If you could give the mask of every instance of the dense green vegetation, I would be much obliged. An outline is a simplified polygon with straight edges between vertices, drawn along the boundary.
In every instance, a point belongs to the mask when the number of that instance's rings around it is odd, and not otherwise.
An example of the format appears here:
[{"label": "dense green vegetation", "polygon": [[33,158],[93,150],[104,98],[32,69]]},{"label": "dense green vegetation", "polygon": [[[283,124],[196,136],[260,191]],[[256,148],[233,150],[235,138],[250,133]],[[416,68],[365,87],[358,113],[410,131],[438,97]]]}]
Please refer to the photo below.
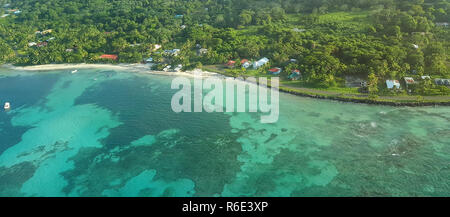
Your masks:
[{"label": "dense green vegetation", "polygon": [[[116,62],[112,60],[98,59],[101,54],[115,54],[119,56],[118,62],[139,62],[151,56],[156,61],[164,61],[174,64],[183,64],[185,69],[207,65],[223,64],[229,60],[254,59],[265,57],[270,59],[269,64],[257,70],[244,70],[239,67],[229,72],[236,74],[265,75],[269,67],[280,67],[284,69],[281,76],[285,78],[292,69],[301,69],[303,83],[323,88],[343,86],[345,76],[359,77],[369,81],[369,90],[373,93],[388,94],[382,89],[385,79],[400,79],[406,76],[418,78],[422,75],[429,75],[433,78],[450,78],[449,50],[450,40],[449,28],[436,25],[437,23],[450,21],[450,3],[446,0],[221,0],[32,0],[0,0],[0,6],[9,5],[0,9],[0,14],[11,14],[0,19],[0,63],[12,63],[18,65],[28,65],[53,63]],[[439,95],[448,94],[450,88],[436,86],[432,81],[413,89],[413,93]],[[168,57],[160,50],[181,48],[180,55]],[[37,43],[47,40],[48,44],[40,46],[29,45],[30,41]],[[208,49],[202,56],[198,54],[199,47]],[[52,33],[38,34],[34,32],[52,29]],[[162,44],[162,49],[157,51],[153,50],[155,44]],[[19,9],[21,13],[14,14],[10,9]]]}]

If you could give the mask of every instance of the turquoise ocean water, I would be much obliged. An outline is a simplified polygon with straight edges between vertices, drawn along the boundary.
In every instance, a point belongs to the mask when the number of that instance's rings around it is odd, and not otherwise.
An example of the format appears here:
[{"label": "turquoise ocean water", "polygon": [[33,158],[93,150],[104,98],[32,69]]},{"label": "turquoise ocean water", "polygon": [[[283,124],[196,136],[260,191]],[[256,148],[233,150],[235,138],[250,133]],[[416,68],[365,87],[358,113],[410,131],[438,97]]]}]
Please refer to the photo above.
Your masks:
[{"label": "turquoise ocean water", "polygon": [[280,94],[280,118],[276,124],[260,124],[260,113],[173,113],[170,104],[172,96],[176,91],[170,88],[173,77],[106,70],[80,70],[75,74],[70,74],[69,70],[46,72],[21,72],[2,69],[0,73],[0,105],[11,101],[12,111],[0,111],[0,196],[450,196],[450,107],[427,107],[417,108],[376,106],[312,99]]}]

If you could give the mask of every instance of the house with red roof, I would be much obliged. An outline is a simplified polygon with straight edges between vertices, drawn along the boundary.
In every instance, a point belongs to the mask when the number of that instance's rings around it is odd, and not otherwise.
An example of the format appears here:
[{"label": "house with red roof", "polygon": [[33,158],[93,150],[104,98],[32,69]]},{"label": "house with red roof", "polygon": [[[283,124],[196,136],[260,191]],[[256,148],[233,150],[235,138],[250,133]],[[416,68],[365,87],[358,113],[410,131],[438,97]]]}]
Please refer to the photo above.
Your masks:
[{"label": "house with red roof", "polygon": [[290,80],[297,80],[301,77],[300,70],[296,69],[294,69],[288,77]]},{"label": "house with red roof", "polygon": [[101,55],[99,58],[102,59],[106,59],[117,60],[118,58],[118,56],[116,55],[106,54]]},{"label": "house with red roof", "polygon": [[277,75],[281,73],[282,71],[282,69],[278,67],[273,68],[269,69],[269,73],[275,75]]},{"label": "house with red roof", "polygon": [[44,41],[45,42],[40,42],[35,45],[38,47],[44,47],[48,45],[48,43]]},{"label": "house with red roof", "polygon": [[229,68],[233,68],[236,62],[237,61],[230,60],[224,65],[227,66]]}]

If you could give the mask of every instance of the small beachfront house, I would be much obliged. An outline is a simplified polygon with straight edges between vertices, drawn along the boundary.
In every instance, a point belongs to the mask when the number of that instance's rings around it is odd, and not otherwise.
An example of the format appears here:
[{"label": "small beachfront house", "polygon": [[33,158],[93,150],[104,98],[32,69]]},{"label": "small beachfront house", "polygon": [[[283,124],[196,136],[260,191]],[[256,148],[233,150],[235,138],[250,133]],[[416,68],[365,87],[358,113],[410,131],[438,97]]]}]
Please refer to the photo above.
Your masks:
[{"label": "small beachfront house", "polygon": [[29,42],[28,45],[30,47],[35,46],[38,44],[35,42]]},{"label": "small beachfront house", "polygon": [[197,55],[200,56],[205,55],[203,54],[207,54],[208,50],[209,49],[203,48],[199,48],[197,51]]},{"label": "small beachfront house", "polygon": [[178,54],[179,54],[181,50],[179,49],[173,49],[171,50],[164,50],[164,53],[165,55],[178,56]]},{"label": "small beachfront house", "polygon": [[251,66],[251,62],[247,59],[242,59],[241,62],[240,61],[242,67],[246,69],[250,67]]},{"label": "small beachfront house", "polygon": [[435,78],[435,84],[438,85],[450,86],[450,79],[441,79],[437,78],[436,80]]},{"label": "small beachfront house", "polygon": [[153,58],[151,57],[149,58],[148,58],[144,61],[147,63],[153,63]]},{"label": "small beachfront house", "polygon": [[162,46],[159,44],[155,44],[153,47],[153,51],[155,51],[161,48]]},{"label": "small beachfront house", "polygon": [[234,68],[236,61],[230,60],[224,65],[229,68]]},{"label": "small beachfront house", "polygon": [[431,77],[427,75],[423,75],[425,76],[421,76],[421,78],[422,80],[431,79]]},{"label": "small beachfront house", "polygon": [[400,84],[398,80],[386,80],[386,84],[388,89],[393,89],[395,87],[396,89],[400,89]]},{"label": "small beachfront house", "polygon": [[405,84],[408,85],[415,84],[415,82],[413,78],[411,77],[404,77]]},{"label": "small beachfront house", "polygon": [[10,15],[8,14],[4,14],[0,17],[3,18],[4,18]]},{"label": "small beachfront house", "polygon": [[169,71],[172,66],[171,65],[167,65],[167,66],[163,68],[164,73],[165,72]]},{"label": "small beachfront house", "polygon": [[183,64],[180,64],[178,65],[174,68],[175,73],[176,72],[180,72],[183,66],[181,65]]},{"label": "small beachfront house", "polygon": [[266,64],[269,62],[269,59],[265,57],[253,63],[253,68],[256,69],[257,69]]},{"label": "small beachfront house", "polygon": [[411,92],[411,89],[409,89],[409,85],[411,85],[415,84],[415,82],[413,78],[411,77],[404,77],[405,85],[406,83],[406,88],[408,92]]},{"label": "small beachfront house", "polygon": [[288,77],[288,79],[293,80],[298,80],[301,76],[301,74],[299,70],[298,69],[294,69]]},{"label": "small beachfront house", "polygon": [[117,60],[118,58],[118,56],[116,55],[106,54],[101,55],[99,58],[102,59],[104,59]]},{"label": "small beachfront house", "polygon": [[270,69],[269,68],[269,73],[275,75],[279,75],[282,71],[282,69],[278,67]]},{"label": "small beachfront house", "polygon": [[447,22],[439,22],[435,24],[436,26],[443,27],[448,27],[449,25],[449,23]]}]

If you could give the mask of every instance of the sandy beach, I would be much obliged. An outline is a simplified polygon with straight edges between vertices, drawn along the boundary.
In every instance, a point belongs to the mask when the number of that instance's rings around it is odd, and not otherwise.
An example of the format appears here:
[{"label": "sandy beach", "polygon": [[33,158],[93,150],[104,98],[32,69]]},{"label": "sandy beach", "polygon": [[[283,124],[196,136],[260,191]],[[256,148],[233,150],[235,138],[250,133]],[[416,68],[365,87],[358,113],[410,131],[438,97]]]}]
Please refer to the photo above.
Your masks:
[{"label": "sandy beach", "polygon": [[[400,96],[396,97],[386,96],[382,96],[378,99],[371,99],[365,96],[358,96],[354,95],[348,96],[344,96],[338,93],[318,90],[310,88],[304,88],[288,87],[280,85],[279,91],[303,97],[308,97],[322,99],[335,100],[345,102],[386,105],[393,106],[432,106],[441,105],[446,106],[450,105],[450,101],[448,100],[448,96],[425,96],[423,101],[417,101],[416,97],[412,96]],[[27,72],[47,71],[58,70],[67,70],[68,73],[73,70],[86,69],[105,69],[118,70],[137,73],[142,73],[163,75],[170,76],[177,76],[196,77],[196,74],[201,73],[201,78],[212,77],[216,77],[220,79],[225,79],[227,76],[218,73],[206,71],[198,69],[182,72],[168,72],[151,70],[150,65],[146,64],[89,64],[81,63],[79,64],[51,64],[30,66],[18,67],[9,64],[0,66],[1,73],[8,73],[8,70],[5,71],[1,69],[8,69],[15,70],[15,74],[19,73],[24,75],[32,74]],[[241,78],[236,78],[236,82],[242,82],[249,83]]]},{"label": "sandy beach", "polygon": [[133,72],[155,74],[173,76],[185,76],[194,77],[196,74],[201,73],[202,77],[212,77],[210,76],[225,77],[217,73],[205,71],[198,69],[182,72],[183,71],[177,72],[171,72],[159,71],[151,70],[149,65],[145,64],[119,64],[115,65],[111,64],[91,64],[81,63],[79,64],[50,64],[42,65],[28,66],[18,67],[10,65],[5,65],[2,67],[23,71],[37,71],[60,70],[98,69],[124,70]]},{"label": "sandy beach", "polygon": [[[150,65],[146,64],[141,64],[137,63],[129,64],[124,63],[122,64],[92,64],[80,63],[78,64],[47,64],[43,65],[23,66],[15,66],[8,64],[0,66],[0,68],[15,70],[23,72],[26,76],[26,72],[49,71],[62,71],[67,70],[67,72],[71,72],[72,70],[93,69],[103,69],[118,70],[136,73],[142,73],[162,75],[170,76],[174,76],[197,77],[199,74],[201,78],[216,77],[214,78],[223,79],[227,78],[227,76],[217,73],[213,72],[205,71],[201,69],[197,69],[186,71],[178,71],[180,72],[168,71],[169,72],[163,71],[151,70]],[[235,78],[235,82],[243,82],[252,85],[257,85],[257,83],[251,82],[246,80],[242,78]]]}]

